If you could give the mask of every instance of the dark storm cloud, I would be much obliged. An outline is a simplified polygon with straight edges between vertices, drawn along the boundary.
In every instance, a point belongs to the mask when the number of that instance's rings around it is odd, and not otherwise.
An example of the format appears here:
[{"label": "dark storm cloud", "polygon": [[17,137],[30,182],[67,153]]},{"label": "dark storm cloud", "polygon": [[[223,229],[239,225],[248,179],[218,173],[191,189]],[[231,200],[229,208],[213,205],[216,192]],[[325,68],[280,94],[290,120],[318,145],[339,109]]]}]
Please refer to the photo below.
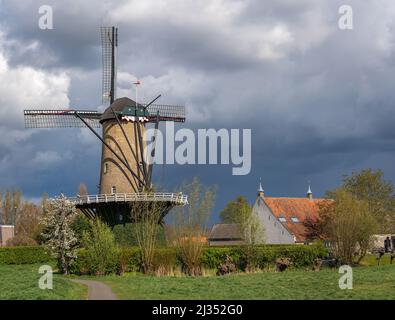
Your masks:
[{"label": "dark storm cloud", "polygon": [[[78,1],[78,8],[75,1],[40,1],[12,1],[6,0],[2,1],[1,22],[7,38],[14,41],[8,44],[8,56],[10,65],[17,65],[21,64],[44,68],[80,67],[84,69],[98,68],[100,60],[100,41],[99,28],[101,24],[101,15],[104,9],[103,5],[92,6],[92,1]],[[41,30],[37,24],[40,17],[39,8],[44,4],[53,7],[53,30]],[[25,48],[37,41],[37,47],[30,49]],[[94,14],[88,13],[92,11],[92,7],[96,8]]]},{"label": "dark storm cloud", "polygon": [[[229,167],[215,166],[167,166],[164,174],[158,165],[156,179],[170,188],[178,184],[181,176],[199,175],[205,183],[220,184],[219,207],[232,197],[249,189],[247,195],[253,200],[258,177],[262,176],[267,192],[272,195],[303,196],[308,180],[312,181],[314,193],[321,194],[339,183],[342,174],[364,167],[383,168],[388,178],[395,180],[395,173],[392,164],[395,153],[394,107],[395,41],[395,6],[391,0],[347,1],[354,8],[354,30],[343,31],[338,28],[338,9],[343,1],[290,0],[264,1],[146,1],[105,1],[46,1],[54,10],[54,30],[43,31],[37,27],[39,1],[1,1],[1,30],[4,38],[3,49],[10,67],[30,66],[46,72],[65,71],[70,81],[68,96],[72,106],[95,109],[101,103],[101,72],[99,26],[116,24],[119,28],[119,90],[124,95],[134,95],[131,84],[137,76],[143,81],[142,96],[147,100],[159,93],[163,94],[162,102],[186,104],[189,118],[185,126],[192,128],[251,128],[253,133],[252,173],[245,177],[233,177]],[[0,158],[10,166],[5,177],[23,187],[32,198],[47,190],[73,192],[80,179],[86,182],[91,192],[96,192],[99,146],[92,147],[93,141],[72,143],[79,133],[60,132],[49,136],[39,132],[19,141],[28,146],[24,151],[9,145],[0,152]],[[42,151],[50,160],[46,169],[35,171],[29,166],[19,170],[27,154]],[[64,177],[60,185],[58,177]]]}]

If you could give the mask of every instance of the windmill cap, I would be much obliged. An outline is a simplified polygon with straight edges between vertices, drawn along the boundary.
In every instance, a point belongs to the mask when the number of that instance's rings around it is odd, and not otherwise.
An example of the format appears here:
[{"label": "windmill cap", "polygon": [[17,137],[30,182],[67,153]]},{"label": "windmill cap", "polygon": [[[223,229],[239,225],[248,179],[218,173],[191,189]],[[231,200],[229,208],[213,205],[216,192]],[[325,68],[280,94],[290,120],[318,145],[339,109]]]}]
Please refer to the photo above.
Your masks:
[{"label": "windmill cap", "polygon": [[[137,103],[131,99],[126,97],[122,97],[122,98],[117,99],[105,110],[100,119],[100,123],[104,123],[106,121],[110,120],[115,119],[114,115],[111,109],[111,106],[115,112],[121,112],[127,107],[134,107]],[[138,104],[138,106],[142,107],[142,105]]]}]

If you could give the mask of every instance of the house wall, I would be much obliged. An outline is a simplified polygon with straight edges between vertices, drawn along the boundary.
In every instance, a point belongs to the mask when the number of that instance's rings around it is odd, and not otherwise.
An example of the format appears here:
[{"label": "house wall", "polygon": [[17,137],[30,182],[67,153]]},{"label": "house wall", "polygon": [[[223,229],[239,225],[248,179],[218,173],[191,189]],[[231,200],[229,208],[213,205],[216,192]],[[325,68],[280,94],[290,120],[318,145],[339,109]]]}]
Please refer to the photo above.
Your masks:
[{"label": "house wall", "polygon": [[295,243],[294,237],[279,221],[266,204],[261,197],[258,197],[253,207],[253,212],[258,215],[262,226],[264,230],[264,238],[266,244],[291,244]]},{"label": "house wall", "polygon": [[0,225],[0,247],[3,246],[5,246],[8,240],[12,239],[14,236],[14,226],[10,225]]}]

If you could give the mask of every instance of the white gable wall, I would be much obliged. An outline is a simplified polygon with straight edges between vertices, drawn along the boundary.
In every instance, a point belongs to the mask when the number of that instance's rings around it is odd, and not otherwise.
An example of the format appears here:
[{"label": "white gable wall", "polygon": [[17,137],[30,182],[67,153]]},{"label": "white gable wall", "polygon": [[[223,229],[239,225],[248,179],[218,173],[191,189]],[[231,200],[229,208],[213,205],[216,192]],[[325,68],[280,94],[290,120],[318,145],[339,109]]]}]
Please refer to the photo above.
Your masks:
[{"label": "white gable wall", "polygon": [[259,195],[253,207],[253,212],[258,215],[262,226],[264,230],[264,238],[266,244],[291,244],[295,243],[294,237],[281,223],[272,212],[260,196]]}]

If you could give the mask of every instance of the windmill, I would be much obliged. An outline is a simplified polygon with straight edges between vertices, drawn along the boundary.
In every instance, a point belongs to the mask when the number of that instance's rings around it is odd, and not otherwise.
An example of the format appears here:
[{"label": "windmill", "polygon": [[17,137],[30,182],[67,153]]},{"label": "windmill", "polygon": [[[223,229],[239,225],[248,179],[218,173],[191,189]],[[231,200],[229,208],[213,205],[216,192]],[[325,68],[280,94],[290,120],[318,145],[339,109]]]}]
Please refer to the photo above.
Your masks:
[{"label": "windmill", "polygon": [[[116,99],[116,52],[118,45],[118,29],[114,27],[101,27],[102,60],[103,64],[102,77],[102,94],[103,103],[109,103],[108,108],[104,111],[66,109],[62,110],[24,110],[25,128],[88,128],[98,139],[102,144],[101,169],[100,173],[99,194],[74,197],[70,198],[85,215],[92,218],[99,217],[111,225],[133,221],[130,214],[131,208],[139,202],[153,203],[160,202],[164,205],[161,220],[172,207],[187,204],[187,197],[181,193],[153,193],[152,178],[153,165],[148,163],[145,153],[145,144],[144,139],[145,127],[147,123],[154,123],[156,132],[161,121],[185,122],[185,110],[183,106],[173,105],[155,104],[161,94],[148,103],[139,103],[126,97]],[[102,135],[98,133],[95,129],[102,128]],[[153,148],[151,156],[155,155],[155,148]]]}]

